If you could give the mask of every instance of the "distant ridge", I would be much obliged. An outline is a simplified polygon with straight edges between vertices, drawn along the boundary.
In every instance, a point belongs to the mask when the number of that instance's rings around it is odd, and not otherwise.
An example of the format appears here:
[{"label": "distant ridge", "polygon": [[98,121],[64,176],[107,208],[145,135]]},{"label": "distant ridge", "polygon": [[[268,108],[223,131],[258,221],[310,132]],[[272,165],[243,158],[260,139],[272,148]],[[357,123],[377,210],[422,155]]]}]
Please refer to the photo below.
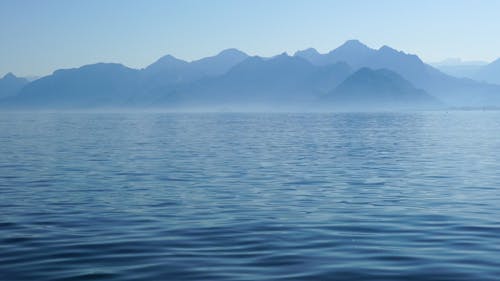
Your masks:
[{"label": "distant ridge", "polygon": [[5,76],[0,79],[0,98],[4,98],[12,96],[17,94],[23,87],[29,83],[28,79],[16,77],[13,73],[7,73]]},{"label": "distant ridge", "polygon": [[435,108],[440,105],[439,101],[427,94],[424,90],[420,90],[416,88],[409,82],[396,73],[392,71],[384,69],[374,70],[367,68],[361,68],[343,82],[326,97],[338,107],[351,108],[411,108],[419,107],[420,108]]},{"label": "distant ridge", "polygon": [[190,64],[196,69],[204,73],[205,75],[212,76],[222,75],[228,71],[234,66],[246,59],[248,56],[247,54],[234,48],[230,48],[222,51],[218,54],[214,56],[200,59],[194,61]]},{"label": "distant ridge", "polygon": [[476,73],[472,75],[472,79],[473,78],[480,81],[485,81],[490,83],[499,84],[500,86],[500,58],[490,63],[481,67]]},{"label": "distant ridge", "polygon": [[18,93],[16,97],[8,100],[8,104],[18,107],[37,108],[89,108],[110,105],[120,106],[126,104],[126,100],[136,93],[140,90],[140,85],[138,79],[139,70],[131,69],[120,64],[110,63],[98,63],[96,64],[83,66],[79,68],[57,70],[51,75],[40,78],[28,84]]},{"label": "distant ridge", "polygon": [[[252,57],[236,49],[226,49],[213,56],[189,62],[167,54],[143,69],[132,69],[120,64],[102,63],[83,66],[79,68],[60,70],[31,82],[16,78],[11,73],[0,80],[0,86],[7,81],[17,81],[16,87],[1,87],[0,108],[21,108],[144,108],[157,107],[173,109],[184,109],[195,106],[199,108],[242,107],[292,108],[300,110],[310,110],[327,107],[334,109],[348,105],[350,109],[371,107],[378,108],[395,107],[421,109],[439,106],[457,107],[500,106],[500,86],[477,81],[450,76],[423,62],[418,56],[399,51],[388,46],[374,49],[357,40],[350,40],[324,55],[312,48],[296,52],[292,57],[285,53],[267,58]],[[486,68],[494,79],[497,65],[497,61]]]},{"label": "distant ridge", "polygon": [[[399,51],[387,46],[383,46],[377,50],[368,47],[362,43],[356,40],[350,40],[339,47],[326,54],[321,54],[309,62],[314,63],[321,62],[320,65],[340,61],[344,61],[356,70],[365,67],[373,69],[387,69],[397,73],[410,82],[416,87],[424,90],[433,96],[441,100],[446,104],[450,106],[479,106],[489,103],[500,104],[500,86],[490,85],[469,79],[458,78],[442,73],[437,69],[423,62],[418,56]],[[297,55],[302,55],[299,51]]]}]

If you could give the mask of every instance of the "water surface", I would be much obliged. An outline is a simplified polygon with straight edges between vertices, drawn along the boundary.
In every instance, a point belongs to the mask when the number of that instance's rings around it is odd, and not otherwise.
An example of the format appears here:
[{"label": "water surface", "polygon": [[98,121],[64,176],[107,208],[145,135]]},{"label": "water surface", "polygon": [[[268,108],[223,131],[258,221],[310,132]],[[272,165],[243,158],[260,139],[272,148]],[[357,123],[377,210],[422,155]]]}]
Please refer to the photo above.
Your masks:
[{"label": "water surface", "polygon": [[420,112],[413,113],[266,114],[54,113],[1,113],[0,120],[0,280],[498,280],[500,273],[500,112]]}]

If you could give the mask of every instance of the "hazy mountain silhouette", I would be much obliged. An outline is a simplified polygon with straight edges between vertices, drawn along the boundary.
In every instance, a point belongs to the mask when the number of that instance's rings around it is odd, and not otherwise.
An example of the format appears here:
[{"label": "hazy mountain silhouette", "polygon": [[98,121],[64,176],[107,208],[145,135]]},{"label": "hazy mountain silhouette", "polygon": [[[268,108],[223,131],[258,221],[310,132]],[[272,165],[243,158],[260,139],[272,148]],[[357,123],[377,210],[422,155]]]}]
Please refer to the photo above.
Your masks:
[{"label": "hazy mountain silhouette", "polygon": [[298,51],[293,55],[296,57],[300,57],[310,62],[315,65],[326,65],[330,63],[326,62],[323,56],[323,55],[319,53],[316,49],[312,48],[308,48],[308,49]]},{"label": "hazy mountain silhouette", "polygon": [[349,40],[339,47],[329,52],[325,57],[327,63],[344,62],[348,63],[350,65],[355,69],[366,66],[366,61],[374,55],[376,51],[368,47],[359,41],[357,40]]},{"label": "hazy mountain silhouette", "polygon": [[82,107],[105,106],[152,106],[159,99],[158,95],[167,95],[180,86],[194,82],[208,76],[220,75],[226,72],[232,67],[245,59],[247,55],[234,49],[228,49],[215,56],[195,61],[190,63],[176,58],[170,55],[162,57],[144,69],[140,70],[131,69],[119,64],[101,64],[87,65],[79,68],[60,70],[56,71],[51,75],[41,78],[29,84],[26,88],[22,90],[16,98],[7,101],[9,105],[35,107]]},{"label": "hazy mountain silhouette", "polygon": [[368,47],[359,41],[357,40],[349,40],[342,45],[326,54],[322,54],[318,53],[315,49],[310,48],[302,51],[297,51],[294,56],[301,57],[309,61],[313,64],[318,65],[326,65],[334,63],[344,62],[348,64],[352,67],[356,69],[365,66],[365,62],[367,58],[373,55],[376,51]]},{"label": "hazy mountain silhouette", "polygon": [[479,69],[476,73],[472,75],[472,79],[473,78],[477,80],[500,85],[500,58],[491,63],[484,66]]},{"label": "hazy mountain silhouette", "polygon": [[474,78],[474,75],[483,67],[489,63],[482,61],[463,61],[460,59],[447,59],[440,62],[430,64],[434,67],[446,74],[460,78]]},{"label": "hazy mountain silhouette", "polygon": [[[498,95],[498,91],[500,84],[500,58],[489,64],[482,62],[463,62],[459,61],[454,64],[444,63],[440,64],[436,64],[437,67],[447,73],[453,73],[462,78],[460,86],[454,85],[456,92],[462,92],[464,96],[469,92],[468,96],[466,97],[476,99],[473,101],[467,101],[462,104],[469,104],[494,105],[498,106],[500,101]],[[477,91],[477,86],[479,82],[481,86],[481,91]],[[479,81],[477,83],[471,80]],[[476,95],[471,95],[472,93]],[[450,97],[451,99],[455,97]]]},{"label": "hazy mountain silhouette", "polygon": [[236,49],[227,49],[214,56],[200,59],[190,62],[178,59],[170,55],[166,55],[144,69],[143,73],[150,81],[161,80],[162,84],[173,84],[184,83],[194,81],[206,76],[217,76],[225,73],[234,66],[246,59],[248,55]]},{"label": "hazy mountain silhouette", "polygon": [[18,106],[35,107],[51,107],[55,108],[74,107],[88,107],[125,104],[127,100],[140,91],[139,72],[140,71],[128,68],[120,64],[106,63],[97,63],[99,64],[87,65],[79,68],[58,70],[51,75],[39,79],[32,82],[25,86],[11,103]]},{"label": "hazy mountain silhouette", "polygon": [[309,60],[312,64],[322,65],[340,62],[344,62],[351,66],[355,70],[365,67],[373,69],[380,69],[382,68],[391,70],[401,74],[404,78],[421,87],[426,86],[429,76],[441,76],[438,70],[436,70],[422,62],[416,55],[412,55],[384,46],[377,50],[369,48],[358,40],[350,40],[339,47],[326,54],[320,54],[312,56],[304,56],[303,52],[298,52],[295,54]]},{"label": "hazy mountain silhouette", "polygon": [[215,56],[204,58],[197,60],[191,62],[190,65],[195,69],[202,72],[204,75],[211,76],[216,76],[224,74],[228,71],[234,66],[248,58],[248,55],[238,50],[233,48],[234,49],[227,49],[221,52]]},{"label": "hazy mountain silhouette", "polygon": [[384,46],[377,50],[370,48],[356,40],[350,40],[338,48],[326,54],[320,54],[315,56],[312,60],[299,51],[297,55],[309,60],[312,63],[319,65],[342,61],[345,62],[355,69],[366,67],[374,69],[387,69],[395,72],[399,74],[418,88],[422,89],[443,101],[448,105],[459,106],[467,105],[476,106],[484,105],[487,101],[499,103],[500,87],[474,81],[470,79],[457,78],[443,73],[437,69],[423,62],[418,56],[405,53],[386,46]]},{"label": "hazy mountain silhouette", "polygon": [[166,95],[167,99],[170,98],[169,93],[173,91],[181,85],[192,83],[206,77],[216,76],[224,74],[231,68],[239,63],[248,57],[245,53],[235,49],[227,49],[214,56],[201,59],[190,62],[178,59],[170,55],[167,55],[161,58],[141,71],[141,76],[140,78],[142,86],[142,96],[138,95],[129,102],[134,105],[146,105],[154,103],[159,99],[165,99],[157,96],[160,94]]},{"label": "hazy mountain silhouette", "polygon": [[[329,107],[336,100],[345,104],[351,99],[350,106],[358,105],[389,106],[427,105],[439,100],[448,106],[483,106],[500,105],[500,86],[450,76],[423,62],[415,55],[408,54],[385,46],[377,50],[370,48],[356,40],[351,40],[327,54],[320,54],[313,48],[296,52],[294,56],[289,56],[285,53],[269,58],[249,57],[244,53],[235,49],[227,49],[214,56],[190,62],[178,59],[170,55],[164,56],[144,69],[136,70],[118,64],[100,63],[73,69],[59,70],[50,75],[18,87],[19,94],[3,99],[2,106],[51,108],[106,107],[166,107],[170,108],[196,106],[203,107],[210,106],[221,107],[233,105],[244,106],[248,105],[278,107],[292,106],[309,110],[320,106],[327,98]],[[493,78],[496,63],[488,67]],[[13,76],[9,75],[0,80],[13,80]]]},{"label": "hazy mountain silhouette", "polygon": [[4,76],[4,77],[0,79],[0,98],[3,98],[15,95],[26,85],[30,82],[27,79],[23,78],[16,77],[13,73],[9,73]]},{"label": "hazy mountain silhouette", "polygon": [[159,83],[162,85],[167,85],[190,82],[202,78],[205,74],[199,70],[194,68],[190,63],[183,60],[178,59],[170,55],[167,55],[162,57],[141,71],[144,78],[150,83]]},{"label": "hazy mountain silhouette", "polygon": [[441,105],[438,101],[423,90],[417,89],[408,81],[396,73],[392,71],[384,69],[374,70],[367,68],[361,68],[349,77],[327,96],[326,99],[332,102],[336,107],[345,108],[373,108],[377,109],[388,108],[434,108]]},{"label": "hazy mountain silhouette", "polygon": [[250,57],[234,67],[224,75],[216,77],[206,78],[195,83],[177,88],[174,93],[166,96],[167,103],[173,100],[185,106],[190,105],[202,106],[211,105],[227,106],[234,105],[271,105],[275,106],[284,105],[294,105],[314,102],[322,94],[332,89],[341,82],[349,75],[351,70],[347,65],[342,63],[321,67],[315,66],[303,59],[282,54],[268,59],[259,57]]}]

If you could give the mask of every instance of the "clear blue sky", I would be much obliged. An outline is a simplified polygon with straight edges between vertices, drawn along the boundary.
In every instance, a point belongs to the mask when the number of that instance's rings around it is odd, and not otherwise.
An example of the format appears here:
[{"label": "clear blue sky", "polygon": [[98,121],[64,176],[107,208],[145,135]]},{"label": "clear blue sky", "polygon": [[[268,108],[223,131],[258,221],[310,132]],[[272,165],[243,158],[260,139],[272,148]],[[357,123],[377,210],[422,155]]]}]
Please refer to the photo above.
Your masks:
[{"label": "clear blue sky", "polygon": [[214,54],[225,48],[235,47],[250,54],[268,56],[286,51],[292,53],[299,49],[314,47],[323,52],[329,51],[349,39],[358,39],[375,48],[386,45],[418,55],[426,61],[438,61],[451,57],[459,57],[466,60],[492,60],[500,56],[500,0],[418,0],[413,1],[389,0],[206,0],[0,0],[0,76],[11,71],[18,75],[46,75],[59,68],[75,67],[96,62],[119,62],[131,67],[142,68],[167,53],[183,59],[190,60]]}]

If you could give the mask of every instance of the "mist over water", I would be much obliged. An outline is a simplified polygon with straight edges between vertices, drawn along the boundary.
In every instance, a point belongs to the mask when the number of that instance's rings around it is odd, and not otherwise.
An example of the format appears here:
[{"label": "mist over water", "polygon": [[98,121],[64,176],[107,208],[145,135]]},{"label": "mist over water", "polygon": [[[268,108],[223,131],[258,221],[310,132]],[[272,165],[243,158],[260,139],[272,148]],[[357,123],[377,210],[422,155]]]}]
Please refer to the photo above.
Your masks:
[{"label": "mist over water", "polygon": [[500,262],[500,112],[444,112],[301,114],[232,113],[190,114],[140,113],[0,113],[0,280],[499,280]]}]

